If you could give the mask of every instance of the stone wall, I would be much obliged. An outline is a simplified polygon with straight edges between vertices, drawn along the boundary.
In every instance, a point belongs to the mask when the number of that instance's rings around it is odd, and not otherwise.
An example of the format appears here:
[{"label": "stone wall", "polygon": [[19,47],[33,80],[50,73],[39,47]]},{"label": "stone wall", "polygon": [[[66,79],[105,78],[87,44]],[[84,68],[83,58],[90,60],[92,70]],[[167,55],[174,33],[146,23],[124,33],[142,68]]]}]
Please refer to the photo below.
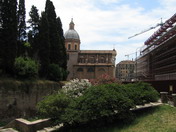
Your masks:
[{"label": "stone wall", "polygon": [[53,93],[60,89],[61,87],[59,83],[50,81],[27,81],[21,82],[23,81],[9,80],[0,80],[0,121],[9,121],[13,119],[21,117],[25,118],[35,116],[36,112],[36,106],[39,101],[42,100],[45,96]]}]

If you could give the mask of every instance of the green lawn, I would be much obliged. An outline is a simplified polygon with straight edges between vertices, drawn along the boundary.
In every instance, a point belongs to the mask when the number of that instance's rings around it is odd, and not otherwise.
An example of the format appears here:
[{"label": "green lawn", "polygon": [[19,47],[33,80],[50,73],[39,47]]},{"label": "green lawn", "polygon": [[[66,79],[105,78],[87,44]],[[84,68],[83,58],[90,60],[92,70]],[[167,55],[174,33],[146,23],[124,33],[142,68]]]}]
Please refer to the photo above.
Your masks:
[{"label": "green lawn", "polygon": [[[164,105],[154,108],[151,109],[151,108],[143,112],[139,113],[136,119],[132,124],[125,126],[121,129],[117,130],[120,132],[176,132],[176,106],[175,108],[168,105]],[[115,132],[117,131],[113,131],[111,132]]]},{"label": "green lawn", "polygon": [[176,132],[176,107],[172,107],[168,105],[162,105],[154,108],[148,108],[144,110],[142,110],[136,111],[136,118],[132,123],[124,125],[125,124],[119,123],[115,123],[115,124],[99,128],[95,128],[91,129],[90,128],[86,129],[73,129],[67,132],[81,132],[82,130],[85,132]]}]

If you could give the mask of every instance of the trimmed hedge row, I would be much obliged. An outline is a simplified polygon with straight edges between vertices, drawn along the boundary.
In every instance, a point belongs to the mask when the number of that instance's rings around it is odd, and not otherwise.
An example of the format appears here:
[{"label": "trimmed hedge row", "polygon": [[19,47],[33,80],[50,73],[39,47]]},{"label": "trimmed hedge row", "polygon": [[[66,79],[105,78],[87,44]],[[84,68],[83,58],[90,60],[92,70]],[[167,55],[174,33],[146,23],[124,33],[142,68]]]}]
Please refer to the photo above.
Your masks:
[{"label": "trimmed hedge row", "polygon": [[91,121],[98,120],[114,116],[124,120],[132,118],[131,117],[130,108],[133,108],[137,105],[142,105],[149,102],[154,102],[158,100],[159,95],[157,91],[147,83],[139,82],[140,83],[128,84],[108,84],[96,86],[92,86],[88,88],[87,89],[82,96],[76,97],[77,98],[72,98],[64,93],[62,92],[58,92],[58,94],[51,95],[47,97],[38,104],[38,109],[41,115],[48,118],[48,117],[54,119],[57,123],[74,124],[84,124]]}]

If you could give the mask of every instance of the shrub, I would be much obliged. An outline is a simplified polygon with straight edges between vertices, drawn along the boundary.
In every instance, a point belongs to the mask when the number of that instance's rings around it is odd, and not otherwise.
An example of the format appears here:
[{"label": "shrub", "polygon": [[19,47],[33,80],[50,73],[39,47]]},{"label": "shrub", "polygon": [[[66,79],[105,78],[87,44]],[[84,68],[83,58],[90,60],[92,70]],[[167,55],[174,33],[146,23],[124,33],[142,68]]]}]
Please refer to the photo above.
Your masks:
[{"label": "shrub", "polygon": [[38,63],[37,63],[33,60],[27,57],[19,57],[15,59],[15,72],[17,76],[17,77],[24,78],[28,78],[26,79],[32,78],[36,78],[38,75],[38,71],[39,67]]},{"label": "shrub", "polygon": [[56,64],[50,64],[49,66],[49,70],[48,79],[52,80],[53,81],[61,81],[67,78],[67,73],[68,75],[67,70],[66,72],[63,68]]},{"label": "shrub", "polygon": [[[84,123],[93,120],[97,120],[114,115],[114,117],[117,113],[119,116],[119,118],[125,118],[124,114],[125,116],[129,118],[127,114],[128,113],[130,108],[132,108],[133,105],[131,100],[127,97],[122,94],[124,93],[120,93],[111,88],[107,88],[106,85],[98,85],[100,86],[95,86],[91,87],[85,91],[84,95],[79,97],[75,99],[75,102],[72,102],[66,110],[66,114],[62,117],[64,117],[63,120],[65,122],[73,123],[75,122],[80,123]],[[119,115],[123,115],[123,117],[121,116]]]},{"label": "shrub", "polygon": [[133,100],[136,106],[137,105],[144,105],[145,103],[154,102],[158,101],[159,97],[159,94],[150,84],[142,82],[138,82],[140,83],[129,84],[125,85],[126,89],[126,93],[128,94],[129,98]]},{"label": "shrub", "polygon": [[115,117],[119,119],[127,120],[131,119],[132,115],[130,109],[131,108],[138,104],[142,104],[153,101],[157,101],[158,97],[158,94],[155,89],[148,84],[140,82],[141,83],[129,84],[126,85],[122,84],[116,84],[116,83],[100,85],[90,87],[90,82],[87,80],[83,80],[75,79],[63,87],[62,91],[57,94],[46,97],[43,101],[39,103],[38,107],[40,112],[41,113],[46,116],[55,119],[55,121],[70,124],[79,124],[86,123],[92,121],[98,120],[100,121],[104,119],[109,119],[109,117],[113,118]]},{"label": "shrub", "polygon": [[65,113],[65,108],[67,108],[70,102],[70,98],[63,93],[61,91],[60,93],[47,96],[41,101],[38,103],[37,107],[38,111],[42,117],[56,119],[60,119]]}]

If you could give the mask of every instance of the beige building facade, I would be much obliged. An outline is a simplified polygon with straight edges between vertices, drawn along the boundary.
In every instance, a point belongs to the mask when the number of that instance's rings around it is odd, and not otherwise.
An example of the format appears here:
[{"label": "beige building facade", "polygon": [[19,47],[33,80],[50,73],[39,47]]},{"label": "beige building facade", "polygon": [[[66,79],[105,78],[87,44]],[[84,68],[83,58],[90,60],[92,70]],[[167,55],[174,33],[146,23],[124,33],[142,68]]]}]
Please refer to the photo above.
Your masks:
[{"label": "beige building facade", "polygon": [[103,74],[107,74],[113,77],[115,77],[115,65],[116,55],[116,51],[115,49],[111,50],[80,50],[80,45],[81,43],[79,35],[75,29],[74,28],[75,24],[73,22],[73,18],[69,25],[69,30],[65,32],[65,45],[67,52],[68,59],[67,60],[67,66],[69,73],[67,80],[68,78],[68,80],[76,78],[83,79],[95,79],[99,77]]},{"label": "beige building facade", "polygon": [[116,78],[117,78],[122,81],[133,81],[135,78],[135,61],[127,60],[119,62],[116,66]]}]

